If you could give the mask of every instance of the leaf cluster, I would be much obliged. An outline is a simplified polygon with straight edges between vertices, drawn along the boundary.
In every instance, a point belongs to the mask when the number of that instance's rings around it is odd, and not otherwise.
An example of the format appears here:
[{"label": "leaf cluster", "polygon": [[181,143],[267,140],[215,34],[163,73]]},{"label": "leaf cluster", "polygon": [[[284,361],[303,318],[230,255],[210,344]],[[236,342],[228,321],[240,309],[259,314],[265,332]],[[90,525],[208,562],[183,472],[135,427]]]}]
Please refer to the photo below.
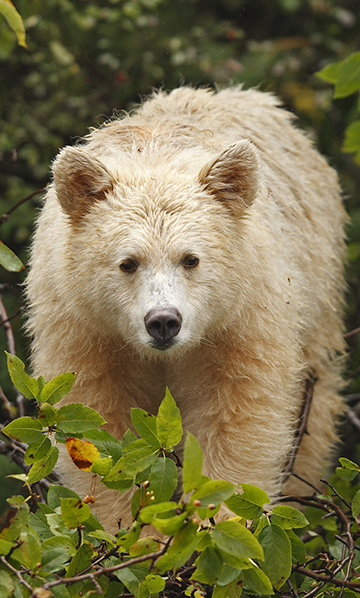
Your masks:
[{"label": "leaf cluster", "polygon": [[[354,52],[341,61],[329,64],[317,73],[320,78],[334,85],[334,98],[337,99],[346,97],[360,92],[360,52]],[[355,160],[360,164],[360,119],[356,119],[348,125],[345,131],[345,137],[342,149],[348,153],[355,153]],[[358,100],[358,110],[360,110],[360,94]]]},{"label": "leaf cluster", "polygon": [[[295,597],[300,593],[308,598],[323,591],[336,595],[345,588],[348,596],[360,591],[360,584],[352,581],[360,562],[356,554],[360,503],[360,490],[355,494],[351,512],[346,514],[329,497],[315,496],[303,500],[322,516],[324,509],[330,517],[323,526],[333,536],[326,552],[311,556],[312,544],[305,545],[298,532],[310,527],[308,519],[294,507],[280,504],[270,509],[268,496],[263,490],[248,484],[235,485],[223,480],[213,480],[202,474],[203,453],[195,437],[188,433],[185,438],[182,464],[174,449],[180,442],[183,434],[180,412],[168,390],[156,416],[139,409],[132,409],[131,418],[136,435],[128,430],[120,442],[100,427],[105,421],[95,411],[78,403],[54,407],[70,391],[75,378],[73,373],[62,374],[49,381],[29,376],[19,358],[8,354],[8,366],[12,381],[25,396],[38,402],[38,417],[20,417],[3,428],[3,433],[28,445],[25,456],[28,472],[19,476],[29,489],[29,498],[14,496],[9,501],[11,508],[7,521],[0,531],[0,590],[5,598],[92,596],[95,592],[109,598],[129,593],[137,598],[156,598],[160,596],[194,595],[198,598],[208,596],[211,587],[213,598],[221,598],[251,595],[268,596],[286,593],[289,586]],[[107,486],[122,492],[133,488],[132,511],[133,523],[130,529],[120,529],[115,535],[105,531],[88,506],[97,496],[80,497],[66,487],[50,484],[46,504],[37,502],[31,486],[53,470],[58,456],[57,442],[66,443],[70,457],[81,470],[90,471]],[[347,483],[360,472],[360,467],[348,460],[342,458],[338,476]],[[322,540],[322,533],[308,530],[311,540]],[[337,526],[335,517],[345,529],[345,536]],[[178,482],[178,469],[183,474]]]}]

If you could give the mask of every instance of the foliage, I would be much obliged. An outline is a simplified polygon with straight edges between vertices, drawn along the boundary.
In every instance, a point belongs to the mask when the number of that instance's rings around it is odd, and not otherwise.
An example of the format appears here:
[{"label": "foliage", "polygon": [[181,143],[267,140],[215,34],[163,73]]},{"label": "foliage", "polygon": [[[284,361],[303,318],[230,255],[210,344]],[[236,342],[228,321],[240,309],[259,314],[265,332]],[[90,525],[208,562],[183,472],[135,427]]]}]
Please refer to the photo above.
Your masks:
[{"label": "foliage", "polygon": [[[360,92],[360,51],[349,55],[345,60],[330,64],[322,69],[318,74],[319,77],[335,85],[334,94],[334,98],[342,98]],[[360,120],[357,119],[347,126],[345,133],[345,137],[343,145],[343,152],[355,153],[355,160],[360,164]],[[360,96],[358,99],[358,105],[360,110]]]},{"label": "foliage", "polygon": [[[237,597],[243,594],[267,596],[301,592],[306,597],[331,593],[336,596],[346,588],[347,597],[360,592],[357,571],[360,567],[359,549],[360,489],[354,496],[352,507],[342,498],[345,511],[327,495],[314,495],[299,501],[312,506],[312,526],[303,513],[288,505],[267,506],[269,499],[264,491],[249,484],[234,485],[222,480],[212,480],[202,474],[202,451],[195,437],[188,433],[185,440],[182,466],[174,452],[183,435],[180,413],[168,390],[156,416],[137,408],[132,409],[131,418],[138,437],[128,430],[120,442],[98,426],[105,423],[100,415],[79,403],[54,407],[70,391],[75,377],[74,373],[62,374],[50,381],[29,376],[21,359],[7,354],[10,378],[24,394],[37,402],[37,416],[14,419],[1,432],[18,443],[28,443],[24,457],[26,473],[16,475],[28,487],[29,497],[13,496],[8,501],[11,507],[6,523],[0,530],[0,596],[17,597],[66,598],[99,594],[111,598],[128,592],[138,598],[185,595],[208,596],[212,586],[214,598]],[[57,443],[66,443],[71,458],[80,469],[91,472],[106,485],[122,492],[133,487],[132,505],[133,523],[129,530],[120,529],[115,535],[105,531],[88,507],[97,497],[88,495],[82,499],[68,488],[54,484],[49,485],[47,503],[39,502],[32,485],[51,472],[57,461]],[[360,471],[357,465],[346,459],[341,459],[340,477],[345,480],[353,479]],[[178,469],[182,469],[182,489],[180,500],[174,500],[173,494],[178,482]],[[224,505],[232,518],[223,521],[214,519]],[[320,520],[318,511],[326,511],[327,517]]]},{"label": "foliage", "polygon": [[23,22],[21,17],[10,0],[0,0],[0,14],[2,14],[8,22],[10,26],[13,30],[17,38],[18,44],[24,47],[27,47],[25,41],[25,30]]}]

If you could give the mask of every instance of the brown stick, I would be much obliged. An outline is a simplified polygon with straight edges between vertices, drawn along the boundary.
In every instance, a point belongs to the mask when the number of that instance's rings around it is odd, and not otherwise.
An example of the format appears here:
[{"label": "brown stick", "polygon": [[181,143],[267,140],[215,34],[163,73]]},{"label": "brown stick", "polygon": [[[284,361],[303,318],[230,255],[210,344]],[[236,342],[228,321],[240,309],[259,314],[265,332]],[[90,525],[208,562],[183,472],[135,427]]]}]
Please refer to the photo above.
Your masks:
[{"label": "brown stick", "polygon": [[8,219],[11,213],[21,205],[36,195],[44,192],[46,190],[43,188],[35,191],[31,193],[17,202],[4,214],[0,216],[0,226],[4,221],[5,223]]},{"label": "brown stick", "polygon": [[344,338],[346,339],[350,338],[355,335],[359,333],[360,333],[360,327],[359,327],[355,329],[354,329],[351,331],[350,331],[345,334],[344,333]]},{"label": "brown stick", "polygon": [[294,436],[294,444],[292,448],[286,465],[284,471],[284,482],[292,474],[296,457],[304,434],[308,433],[307,430],[307,424],[311,406],[313,396],[313,392],[316,381],[317,380],[310,377],[308,377],[306,381],[305,388],[304,397],[298,425]]},{"label": "brown stick", "polygon": [[11,324],[10,324],[7,312],[1,297],[0,298],[0,309],[1,323],[3,326],[6,337],[8,349],[10,354],[15,355],[16,353],[15,346],[15,342],[14,338]]}]

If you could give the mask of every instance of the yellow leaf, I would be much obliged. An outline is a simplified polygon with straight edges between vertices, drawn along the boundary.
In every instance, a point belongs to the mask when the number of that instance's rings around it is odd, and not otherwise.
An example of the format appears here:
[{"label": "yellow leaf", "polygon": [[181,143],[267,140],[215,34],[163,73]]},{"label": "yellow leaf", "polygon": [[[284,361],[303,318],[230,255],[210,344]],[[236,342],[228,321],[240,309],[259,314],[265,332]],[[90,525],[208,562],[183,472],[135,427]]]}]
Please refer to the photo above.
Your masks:
[{"label": "yellow leaf", "polygon": [[66,447],[71,458],[75,465],[80,469],[84,471],[90,471],[93,463],[96,459],[100,459],[100,455],[99,451],[95,445],[88,441],[83,441],[80,439],[72,437],[68,437],[66,440]]}]

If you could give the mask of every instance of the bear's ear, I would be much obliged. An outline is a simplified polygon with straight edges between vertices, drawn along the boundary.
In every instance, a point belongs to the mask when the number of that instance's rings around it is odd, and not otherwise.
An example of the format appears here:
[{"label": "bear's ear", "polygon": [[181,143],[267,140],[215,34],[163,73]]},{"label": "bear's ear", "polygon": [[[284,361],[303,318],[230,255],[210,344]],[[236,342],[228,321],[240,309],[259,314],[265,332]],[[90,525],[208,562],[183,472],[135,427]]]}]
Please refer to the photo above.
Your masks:
[{"label": "bear's ear", "polygon": [[108,192],[112,190],[115,181],[110,173],[102,163],[79,148],[68,147],[60,152],[53,165],[53,179],[57,198],[64,212],[70,216],[72,221],[79,222],[90,209],[95,202],[105,199]]},{"label": "bear's ear", "polygon": [[221,153],[217,158],[203,168],[199,175],[199,180],[208,192],[227,206],[231,212],[238,214],[239,210],[242,212],[251,205],[254,200],[258,190],[260,179],[260,162],[257,150],[253,144],[248,140],[242,140]]}]

